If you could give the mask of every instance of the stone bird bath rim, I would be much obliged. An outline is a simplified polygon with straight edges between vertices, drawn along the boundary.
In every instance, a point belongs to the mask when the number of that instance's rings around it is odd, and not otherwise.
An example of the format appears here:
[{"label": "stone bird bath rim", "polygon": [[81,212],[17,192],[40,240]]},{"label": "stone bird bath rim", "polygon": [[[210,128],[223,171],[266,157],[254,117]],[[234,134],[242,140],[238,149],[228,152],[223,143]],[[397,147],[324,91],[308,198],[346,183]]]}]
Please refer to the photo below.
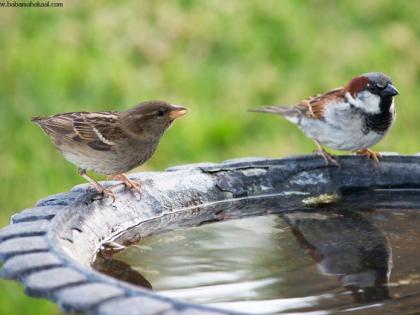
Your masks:
[{"label": "stone bird bath rim", "polygon": [[337,194],[345,198],[350,192],[380,189],[420,189],[420,156],[384,155],[379,168],[373,162],[358,156],[340,156],[341,170],[334,166],[326,167],[322,158],[310,155],[282,159],[246,158],[226,161],[221,163],[204,163],[185,165],[171,168],[163,172],[134,173],[131,177],[141,179],[143,195],[141,199],[124,189],[118,190],[116,203],[105,200],[93,200],[94,193],[85,185],[77,186],[68,192],[47,197],[39,201],[36,207],[24,210],[12,217],[10,225],[0,230],[0,258],[3,262],[2,277],[21,281],[28,295],[51,299],[66,311],[106,315],[115,313],[128,314],[233,314],[233,312],[183,302],[165,297],[150,291],[110,277],[95,271],[90,265],[99,249],[116,238],[124,238],[125,231],[153,218],[168,217],[168,223],[177,218],[171,214],[193,207],[220,201],[276,194],[284,201],[284,211],[297,207],[303,207],[302,198],[324,194]]}]

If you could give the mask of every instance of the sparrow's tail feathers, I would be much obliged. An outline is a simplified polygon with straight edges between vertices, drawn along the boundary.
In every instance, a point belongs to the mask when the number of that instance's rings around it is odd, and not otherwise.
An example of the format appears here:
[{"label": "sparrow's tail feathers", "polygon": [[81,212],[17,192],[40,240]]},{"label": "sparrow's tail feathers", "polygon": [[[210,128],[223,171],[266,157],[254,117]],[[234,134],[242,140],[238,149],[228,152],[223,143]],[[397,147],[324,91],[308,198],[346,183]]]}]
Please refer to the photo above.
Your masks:
[{"label": "sparrow's tail feathers", "polygon": [[32,117],[31,121],[39,125],[44,132],[49,136],[54,138],[56,137],[60,137],[67,136],[67,137],[73,133],[73,129],[72,124],[65,124],[61,123],[61,120],[54,119],[54,117],[47,117],[35,116],[37,117]]},{"label": "sparrow's tail feathers", "polygon": [[247,111],[254,112],[259,112],[264,113],[275,114],[280,115],[284,117],[288,120],[294,123],[298,123],[301,113],[296,107],[278,106],[268,106],[270,107],[258,108],[250,109]]},{"label": "sparrow's tail feathers", "polygon": [[259,112],[277,114],[282,115],[284,116],[297,113],[296,112],[296,111],[293,107],[279,106],[270,106],[262,108],[257,108],[249,109],[250,112]]},{"label": "sparrow's tail feathers", "polygon": [[31,121],[35,123],[39,123],[38,124],[47,119],[48,117],[39,116],[35,116],[31,118]]}]

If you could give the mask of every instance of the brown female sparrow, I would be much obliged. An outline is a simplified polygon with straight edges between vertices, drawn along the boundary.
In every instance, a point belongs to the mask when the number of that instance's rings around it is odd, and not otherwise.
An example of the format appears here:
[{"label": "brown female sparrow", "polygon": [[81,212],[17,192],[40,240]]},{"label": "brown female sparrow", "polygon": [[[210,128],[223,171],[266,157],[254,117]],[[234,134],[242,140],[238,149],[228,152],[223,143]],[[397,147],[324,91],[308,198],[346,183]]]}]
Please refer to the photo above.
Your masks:
[{"label": "brown female sparrow", "polygon": [[260,109],[252,109],[253,112],[264,112],[281,115],[291,122],[297,124],[302,131],[315,142],[327,164],[332,163],[339,166],[339,162],[323,149],[322,145],[338,150],[344,150],[353,151],[357,154],[366,155],[378,162],[381,154],[368,149],[380,141],[391,127],[395,119],[396,114],[394,104],[394,96],[399,94],[389,77],[381,73],[373,72],[363,74],[352,79],[347,85],[307,99],[292,107],[272,106]]},{"label": "brown female sparrow", "polygon": [[108,111],[98,112],[75,112],[58,114],[47,117],[35,117],[31,119],[40,126],[67,160],[76,165],[80,174],[101,193],[110,196],[115,200],[115,196],[111,190],[104,187],[86,174],[87,169],[101,174],[108,175],[110,178],[120,180],[129,188],[140,192],[140,183],[131,181],[124,173],[144,163],[153,155],[162,136],[174,120],[186,114],[189,110],[184,107],[169,104],[163,101],[148,101],[139,104],[132,109],[125,112]]}]

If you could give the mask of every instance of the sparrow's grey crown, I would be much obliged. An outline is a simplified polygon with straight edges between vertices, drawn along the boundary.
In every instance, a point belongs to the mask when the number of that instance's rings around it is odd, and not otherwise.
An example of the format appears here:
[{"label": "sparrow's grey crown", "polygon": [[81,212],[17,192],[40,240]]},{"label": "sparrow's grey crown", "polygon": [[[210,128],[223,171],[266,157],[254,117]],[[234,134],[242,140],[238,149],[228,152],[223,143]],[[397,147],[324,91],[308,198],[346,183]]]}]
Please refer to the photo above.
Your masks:
[{"label": "sparrow's grey crown", "polygon": [[371,72],[361,75],[367,77],[369,80],[371,82],[378,85],[379,86],[384,87],[389,84],[392,84],[392,80],[389,77],[384,74],[380,72]]},{"label": "sparrow's grey crown", "polygon": [[391,97],[398,95],[399,93],[393,84],[390,78],[384,74],[379,72],[372,72],[361,75],[369,80],[369,82],[366,86],[366,89],[372,93],[381,97],[382,98],[386,98],[388,99],[389,106],[385,106],[388,108],[393,101],[387,98]]}]

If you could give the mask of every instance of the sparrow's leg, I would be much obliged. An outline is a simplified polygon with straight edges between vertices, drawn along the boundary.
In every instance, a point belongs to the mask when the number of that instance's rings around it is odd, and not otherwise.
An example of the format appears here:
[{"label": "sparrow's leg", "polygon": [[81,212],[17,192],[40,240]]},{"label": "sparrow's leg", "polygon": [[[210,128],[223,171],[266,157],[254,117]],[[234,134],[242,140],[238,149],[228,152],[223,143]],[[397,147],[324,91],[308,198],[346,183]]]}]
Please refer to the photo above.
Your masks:
[{"label": "sparrow's leg", "polygon": [[98,192],[99,193],[112,198],[114,203],[116,199],[115,195],[113,191],[104,187],[98,182],[97,181],[86,174],[86,170],[79,168],[78,169],[78,174],[80,175],[88,181]]},{"label": "sparrow's leg", "polygon": [[140,191],[141,186],[142,185],[138,182],[131,180],[126,174],[122,173],[123,174],[114,175],[110,177],[113,178],[113,179],[122,181],[126,186],[127,188],[132,189],[138,193],[141,194],[141,189]]},{"label": "sparrow's leg", "polygon": [[319,154],[324,158],[326,165],[332,164],[335,165],[340,168],[341,166],[337,160],[322,147],[320,143],[316,140],[313,141],[317,144]]},{"label": "sparrow's leg", "polygon": [[381,156],[379,152],[376,152],[368,148],[364,149],[355,151],[356,155],[364,155],[371,159],[372,159],[378,164],[379,164]]}]

